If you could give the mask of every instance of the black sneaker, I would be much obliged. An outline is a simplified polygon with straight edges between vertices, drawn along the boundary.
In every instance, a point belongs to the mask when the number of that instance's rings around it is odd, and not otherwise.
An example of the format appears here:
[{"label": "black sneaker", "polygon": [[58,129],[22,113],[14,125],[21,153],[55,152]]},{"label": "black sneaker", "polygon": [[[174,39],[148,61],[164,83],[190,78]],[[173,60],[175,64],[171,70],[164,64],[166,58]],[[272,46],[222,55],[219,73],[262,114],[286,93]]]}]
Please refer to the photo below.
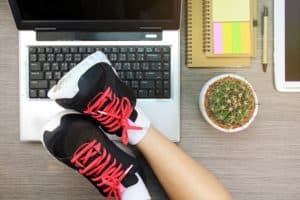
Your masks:
[{"label": "black sneaker", "polygon": [[87,117],[78,113],[63,112],[58,115],[46,125],[43,132],[42,141],[45,148],[54,158],[67,165],[73,169],[78,171],[81,175],[85,176],[101,193],[109,199],[113,198],[118,199],[139,199],[150,199],[149,194],[141,177],[142,175],[142,171],[135,158],[132,157],[120,149],[111,141],[107,137],[98,127],[97,123],[91,120]]},{"label": "black sneaker", "polygon": [[105,55],[101,52],[96,52],[89,56],[71,70],[49,91],[48,96],[64,108],[72,109],[90,116],[98,122],[104,131],[111,134],[115,134],[122,137],[122,142],[125,144],[129,143],[134,144],[138,143],[145,135],[150,125],[150,122],[143,112],[136,106],[136,99],[134,96],[133,91],[120,80],[115,70]]}]

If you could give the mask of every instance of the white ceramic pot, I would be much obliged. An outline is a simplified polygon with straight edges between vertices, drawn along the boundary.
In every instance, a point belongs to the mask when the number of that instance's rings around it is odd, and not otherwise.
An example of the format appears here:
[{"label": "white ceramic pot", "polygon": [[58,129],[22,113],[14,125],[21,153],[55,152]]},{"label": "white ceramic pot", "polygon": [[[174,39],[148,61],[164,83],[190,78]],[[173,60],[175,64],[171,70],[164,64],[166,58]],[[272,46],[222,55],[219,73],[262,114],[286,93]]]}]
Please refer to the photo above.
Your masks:
[{"label": "white ceramic pot", "polygon": [[[257,96],[251,84],[244,78],[240,76],[233,74],[223,74],[221,75],[215,76],[205,83],[205,85],[203,86],[199,95],[199,104],[200,110],[203,116],[208,123],[215,128],[220,131],[228,133],[237,132],[241,131],[245,129],[252,123],[256,116],[258,111],[258,101]],[[205,108],[205,96],[209,87],[215,82],[221,79],[225,78],[226,77],[230,77],[238,79],[244,82],[248,85],[249,85],[253,93],[253,94],[255,101],[255,108],[252,116],[250,120],[245,124],[243,126],[231,129],[229,129],[223,128],[217,125],[209,118]]]}]

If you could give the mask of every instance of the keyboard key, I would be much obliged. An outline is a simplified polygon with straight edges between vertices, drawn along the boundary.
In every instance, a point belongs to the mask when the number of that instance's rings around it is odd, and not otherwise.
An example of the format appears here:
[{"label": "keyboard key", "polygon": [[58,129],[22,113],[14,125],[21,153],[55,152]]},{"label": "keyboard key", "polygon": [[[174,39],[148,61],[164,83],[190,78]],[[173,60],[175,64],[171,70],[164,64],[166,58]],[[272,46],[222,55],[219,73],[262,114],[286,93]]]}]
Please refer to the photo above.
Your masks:
[{"label": "keyboard key", "polygon": [[122,71],[123,70],[129,70],[127,71],[131,70],[131,66],[130,63],[126,62],[127,63],[123,63]]},{"label": "keyboard key", "polygon": [[55,80],[59,80],[61,77],[61,72],[57,71],[59,72],[54,72],[54,78]]},{"label": "keyboard key", "polygon": [[140,65],[140,63],[132,63],[132,70],[136,71],[140,71],[141,70]]},{"label": "keyboard key", "polygon": [[154,50],[155,53],[160,53],[161,52],[161,48],[157,47],[155,47]]},{"label": "keyboard key", "polygon": [[47,56],[47,60],[48,62],[52,62],[55,61],[55,55],[51,53],[52,54],[48,54]]},{"label": "keyboard key", "polygon": [[56,62],[63,62],[64,60],[64,55],[59,53],[60,54],[56,54]]},{"label": "keyboard key", "polygon": [[103,47],[103,52],[106,53],[110,53],[111,52],[111,48],[107,47],[105,47],[104,49]]},{"label": "keyboard key", "polygon": [[71,47],[70,50],[71,53],[77,53],[78,52],[78,48],[76,47]]},{"label": "keyboard key", "polygon": [[137,47],[137,52],[139,53],[143,53],[144,52],[144,48],[143,47],[139,47],[138,49]]},{"label": "keyboard key", "polygon": [[163,84],[164,88],[166,89],[170,88],[170,82],[168,81],[164,81]]},{"label": "keyboard key", "polygon": [[163,90],[161,89],[156,89],[155,91],[155,95],[158,95],[156,96],[162,97],[163,95]]},{"label": "keyboard key", "polygon": [[161,61],[161,54],[146,54],[146,61],[151,61],[149,62],[154,61]]},{"label": "keyboard key", "polygon": [[149,89],[151,90],[148,90],[148,96],[153,98],[154,96],[155,98],[155,91],[153,89]]},{"label": "keyboard key", "polygon": [[118,61],[126,61],[127,59],[127,55],[123,53],[121,54],[119,54]]},{"label": "keyboard key", "polygon": [[126,79],[132,80],[133,78],[134,80],[134,73],[132,72],[126,72]]},{"label": "keyboard key", "polygon": [[163,92],[164,97],[170,97],[170,90],[166,89],[164,89],[164,94]]},{"label": "keyboard key", "polygon": [[54,71],[58,71],[59,70],[59,66],[58,63],[52,63],[51,70]]},{"label": "keyboard key", "polygon": [[163,69],[166,70],[170,70],[170,63],[163,63]]},{"label": "keyboard key", "polygon": [[64,71],[68,71],[68,63],[64,62],[65,63],[61,63],[60,66],[60,70]]},{"label": "keyboard key", "polygon": [[50,90],[54,85],[56,85],[57,82],[55,80],[51,80],[50,82],[49,80],[49,86]]},{"label": "keyboard key", "polygon": [[29,50],[30,53],[36,53],[37,49],[38,48],[32,47],[30,47]]},{"label": "keyboard key", "polygon": [[44,76],[43,72],[30,72],[30,79],[33,80],[41,80],[45,77]]},{"label": "keyboard key", "polygon": [[45,50],[46,53],[53,53],[53,48],[49,47],[46,47]]},{"label": "keyboard key", "polygon": [[146,90],[138,90],[138,96],[143,98],[144,97],[148,97],[148,91]]},{"label": "keyboard key", "polygon": [[37,54],[30,54],[29,59],[31,62],[36,62],[37,60]]},{"label": "keyboard key", "polygon": [[150,66],[148,62],[145,62],[141,64],[142,71],[143,70],[149,70],[150,68]]},{"label": "keyboard key", "polygon": [[46,54],[39,54],[38,57],[38,61],[43,62],[47,61],[46,60]]},{"label": "keyboard key", "polygon": [[82,58],[81,54],[75,54],[74,56],[74,60],[75,62],[79,62],[83,59]]},{"label": "keyboard key", "polygon": [[114,64],[115,69],[117,70],[121,70],[122,68],[122,63],[118,62]]},{"label": "keyboard key", "polygon": [[162,49],[164,53],[169,53],[170,52],[170,48],[168,47],[163,47]]},{"label": "keyboard key", "polygon": [[154,89],[155,87],[155,82],[153,81],[140,81],[140,88],[143,89]]},{"label": "keyboard key", "polygon": [[130,53],[135,53],[136,52],[136,48],[132,47],[129,47],[128,50]]},{"label": "keyboard key", "polygon": [[121,47],[120,50],[121,53],[126,53],[127,52],[127,48],[125,47]]},{"label": "keyboard key", "polygon": [[150,47],[147,47],[146,49],[146,53],[152,53],[153,51],[154,50]]},{"label": "keyboard key", "polygon": [[34,63],[30,63],[30,70],[33,71],[40,71],[41,69],[41,64],[39,63],[32,62]]},{"label": "keyboard key", "polygon": [[45,98],[46,96],[46,90],[39,90],[38,92],[38,96],[41,98]]},{"label": "keyboard key", "polygon": [[117,61],[117,57],[118,59],[117,54],[109,54],[109,60],[112,62]]},{"label": "keyboard key", "polygon": [[170,55],[168,54],[164,54],[163,56],[163,60],[167,62],[171,61],[170,60]]},{"label": "keyboard key", "polygon": [[91,53],[90,54],[94,52],[95,52],[95,48],[91,47],[88,47],[87,49],[87,53]]},{"label": "keyboard key", "polygon": [[162,81],[158,80],[160,81],[156,81],[156,88],[160,89],[164,87],[163,86]]},{"label": "keyboard key", "polygon": [[69,53],[69,48],[65,47],[63,47],[62,50],[63,53]]},{"label": "keyboard key", "polygon": [[74,61],[73,60],[73,55],[71,54],[66,54],[65,57],[65,61],[70,62]]},{"label": "keyboard key", "polygon": [[143,78],[143,73],[141,72],[136,72],[135,74],[135,78],[138,80],[142,80]]},{"label": "keyboard key", "polygon": [[139,88],[139,82],[137,81],[131,81],[131,88]]},{"label": "keyboard key", "polygon": [[132,62],[135,61],[136,61],[136,55],[131,53],[129,54],[128,55],[128,61]]},{"label": "keyboard key", "polygon": [[112,50],[113,53],[118,53],[119,51],[119,49],[115,47],[113,47]]},{"label": "keyboard key", "polygon": [[61,53],[61,48],[59,47],[54,47],[54,53]]},{"label": "keyboard key", "polygon": [[37,90],[31,89],[29,93],[29,96],[32,98],[36,98],[37,96]]},{"label": "keyboard key", "polygon": [[158,79],[162,79],[162,73],[160,72],[154,72],[150,71],[152,72],[145,72],[145,79],[153,79],[151,80]]},{"label": "keyboard key", "polygon": [[50,71],[50,63],[46,62],[48,63],[43,63],[43,71]]},{"label": "keyboard key", "polygon": [[38,47],[37,50],[38,53],[45,53],[45,48],[41,47]]},{"label": "keyboard key", "polygon": [[155,62],[157,63],[152,63],[150,64],[151,70],[153,70],[158,71],[162,69],[161,63]]},{"label": "keyboard key", "polygon": [[70,63],[69,66],[70,71],[73,67],[74,68],[77,64],[75,63]]},{"label": "keyboard key", "polygon": [[145,61],[145,57],[144,54],[137,54],[137,61]]},{"label": "keyboard key", "polygon": [[168,72],[163,72],[163,78],[165,79],[169,79],[170,75],[170,73]]},{"label": "keyboard key", "polygon": [[52,72],[48,71],[50,72],[45,72],[45,78],[46,80],[50,80],[53,79]]},{"label": "keyboard key", "polygon": [[46,89],[48,85],[48,82],[45,80],[41,80],[37,81],[30,81],[30,88],[33,89]]}]

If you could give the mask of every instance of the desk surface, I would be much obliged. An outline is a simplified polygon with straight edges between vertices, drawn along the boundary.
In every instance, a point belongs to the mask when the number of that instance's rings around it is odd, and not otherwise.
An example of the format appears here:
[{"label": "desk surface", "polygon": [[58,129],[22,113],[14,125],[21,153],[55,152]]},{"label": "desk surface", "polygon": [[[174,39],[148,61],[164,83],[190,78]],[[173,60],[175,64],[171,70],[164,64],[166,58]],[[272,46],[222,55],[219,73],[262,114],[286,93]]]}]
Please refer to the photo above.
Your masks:
[{"label": "desk surface", "polygon": [[[211,170],[222,180],[232,193],[235,199],[242,200],[271,200],[279,199],[290,200],[299,199],[300,193],[300,94],[283,94],[275,91],[273,81],[273,74],[272,57],[270,57],[270,65],[266,74],[261,71],[261,36],[259,28],[258,33],[258,57],[254,59],[250,68],[238,69],[188,69],[182,60],[181,72],[181,140],[180,145],[188,154]],[[38,143],[19,143],[18,117],[19,113],[18,98],[18,35],[6,0],[0,0],[0,110],[0,199],[70,199],[74,200],[85,199],[100,199],[97,191],[78,175],[50,158]],[[198,110],[197,99],[199,91],[206,80],[215,75],[228,72],[237,73],[247,78],[253,85],[257,92],[260,104],[258,115],[253,124],[245,131],[239,134],[223,134],[216,131],[205,122]],[[146,170],[153,199],[167,199],[158,185],[150,170]],[[270,14],[273,9],[272,0],[263,0],[259,2],[259,13],[261,13],[264,4],[270,7]],[[182,31],[182,55],[184,59],[184,31]],[[273,35],[271,31],[269,49],[272,50]]]}]

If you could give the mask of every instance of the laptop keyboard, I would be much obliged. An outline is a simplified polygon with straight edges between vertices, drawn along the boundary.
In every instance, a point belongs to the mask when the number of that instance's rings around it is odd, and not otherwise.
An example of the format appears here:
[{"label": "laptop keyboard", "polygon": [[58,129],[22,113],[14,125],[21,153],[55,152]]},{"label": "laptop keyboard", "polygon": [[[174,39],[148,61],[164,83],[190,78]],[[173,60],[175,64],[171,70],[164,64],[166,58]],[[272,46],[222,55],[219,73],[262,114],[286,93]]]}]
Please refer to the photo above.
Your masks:
[{"label": "laptop keyboard", "polygon": [[96,51],[101,51],[105,53],[118,73],[121,80],[128,86],[132,88],[137,98],[170,98],[170,46],[124,46],[120,47],[106,46],[90,46],[86,47],[82,46],[78,47],[72,46],[67,47],[63,46],[50,47],[42,46],[30,46],[29,51],[29,98],[48,98],[47,93],[52,86],[56,84],[59,79],[77,64],[90,54],[94,53]]}]

